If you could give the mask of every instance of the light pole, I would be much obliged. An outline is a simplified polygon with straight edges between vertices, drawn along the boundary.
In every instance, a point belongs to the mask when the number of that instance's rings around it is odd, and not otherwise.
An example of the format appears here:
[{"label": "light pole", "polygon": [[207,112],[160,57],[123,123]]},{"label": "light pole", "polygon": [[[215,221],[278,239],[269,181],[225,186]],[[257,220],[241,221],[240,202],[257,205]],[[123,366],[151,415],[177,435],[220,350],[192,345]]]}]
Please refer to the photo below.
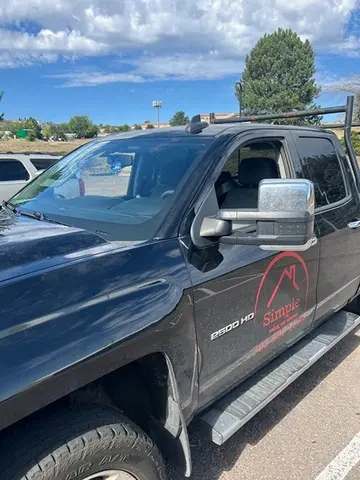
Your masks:
[{"label": "light pole", "polygon": [[239,99],[238,97],[239,103],[239,117],[243,116],[242,115],[242,109],[243,91],[243,85],[241,80],[240,80],[234,84],[238,87],[239,95]]},{"label": "light pole", "polygon": [[157,120],[158,128],[160,128],[160,121],[159,113],[161,107],[162,109],[163,103],[164,102],[157,100],[156,100],[152,102],[152,104],[153,108],[157,109]]}]

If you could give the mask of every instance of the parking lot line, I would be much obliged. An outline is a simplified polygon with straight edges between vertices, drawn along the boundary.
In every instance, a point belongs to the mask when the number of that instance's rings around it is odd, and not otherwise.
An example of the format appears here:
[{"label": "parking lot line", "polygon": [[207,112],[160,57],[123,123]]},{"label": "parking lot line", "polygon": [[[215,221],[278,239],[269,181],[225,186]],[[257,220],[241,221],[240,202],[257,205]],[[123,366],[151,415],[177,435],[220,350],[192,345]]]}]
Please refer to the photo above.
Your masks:
[{"label": "parking lot line", "polygon": [[353,467],[357,465],[360,460],[360,432],[358,432],[353,438],[347,446],[335,457],[327,466],[316,478],[316,480],[340,480],[345,479],[347,475]]}]

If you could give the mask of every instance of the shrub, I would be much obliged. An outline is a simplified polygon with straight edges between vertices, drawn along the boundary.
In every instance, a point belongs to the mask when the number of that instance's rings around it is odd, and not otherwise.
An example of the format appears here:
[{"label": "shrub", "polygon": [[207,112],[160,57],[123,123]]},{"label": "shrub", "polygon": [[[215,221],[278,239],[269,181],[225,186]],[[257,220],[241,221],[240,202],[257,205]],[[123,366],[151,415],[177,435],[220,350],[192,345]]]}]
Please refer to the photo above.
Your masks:
[{"label": "shrub", "polygon": [[[351,139],[356,155],[360,155],[360,133],[358,132],[352,131],[351,134]],[[340,142],[345,149],[345,141],[344,137],[345,136],[341,137]]]},{"label": "shrub", "polygon": [[27,140],[32,142],[36,140],[37,138],[36,133],[34,131],[30,131],[28,134],[27,138],[26,138]]}]

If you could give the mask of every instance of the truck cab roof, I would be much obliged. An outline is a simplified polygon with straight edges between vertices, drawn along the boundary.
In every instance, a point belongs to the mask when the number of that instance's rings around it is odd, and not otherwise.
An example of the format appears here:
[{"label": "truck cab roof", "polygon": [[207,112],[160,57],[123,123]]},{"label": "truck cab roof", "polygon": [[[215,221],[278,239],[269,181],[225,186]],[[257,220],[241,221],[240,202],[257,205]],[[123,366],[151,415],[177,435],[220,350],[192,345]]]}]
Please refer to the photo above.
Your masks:
[{"label": "truck cab roof", "polygon": [[144,136],[153,138],[158,137],[190,136],[194,135],[208,137],[219,137],[225,134],[228,135],[236,135],[251,130],[282,130],[301,131],[316,132],[324,135],[324,132],[333,134],[333,132],[329,130],[325,130],[320,127],[311,127],[287,125],[278,125],[259,123],[225,123],[223,124],[211,124],[198,133],[188,133],[186,130],[186,126],[177,126],[158,129],[140,130],[134,130],[127,132],[117,133],[94,140],[96,142],[106,141],[111,140],[132,138]]}]

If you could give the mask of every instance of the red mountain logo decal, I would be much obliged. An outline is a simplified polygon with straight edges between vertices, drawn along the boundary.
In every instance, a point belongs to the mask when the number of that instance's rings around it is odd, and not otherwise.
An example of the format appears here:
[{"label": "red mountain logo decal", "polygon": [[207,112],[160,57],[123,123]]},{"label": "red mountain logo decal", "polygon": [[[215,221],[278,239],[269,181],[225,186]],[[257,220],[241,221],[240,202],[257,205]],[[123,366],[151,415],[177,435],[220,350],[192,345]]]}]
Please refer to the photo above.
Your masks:
[{"label": "red mountain logo decal", "polygon": [[293,288],[297,291],[299,291],[299,287],[297,283],[296,282],[296,265],[294,264],[289,267],[290,268],[285,268],[283,271],[279,280],[267,305],[269,307],[270,307],[279,290],[284,278],[286,278],[286,277],[292,281]]},{"label": "red mountain logo decal", "polygon": [[283,335],[292,328],[292,325],[298,325],[302,320],[307,307],[307,300],[309,288],[309,277],[307,268],[305,263],[301,256],[294,252],[283,252],[274,257],[266,269],[261,279],[256,297],[255,306],[255,323],[257,326],[256,340],[261,340],[266,342],[270,338]]}]

